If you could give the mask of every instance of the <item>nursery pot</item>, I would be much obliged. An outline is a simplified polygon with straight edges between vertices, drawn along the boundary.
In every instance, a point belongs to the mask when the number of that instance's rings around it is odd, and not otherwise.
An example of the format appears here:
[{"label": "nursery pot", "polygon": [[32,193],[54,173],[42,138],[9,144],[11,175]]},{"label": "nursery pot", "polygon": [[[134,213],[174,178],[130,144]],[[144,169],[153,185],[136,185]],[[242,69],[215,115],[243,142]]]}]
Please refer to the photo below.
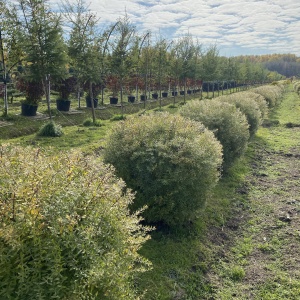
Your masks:
[{"label": "nursery pot", "polygon": [[[91,108],[92,106],[90,97],[86,97],[86,107]],[[93,99],[94,103],[94,108],[97,108],[98,103],[98,99],[96,98]]]},{"label": "nursery pot", "polygon": [[60,111],[68,111],[70,110],[70,106],[71,102],[70,100],[57,99],[56,101],[57,109]]},{"label": "nursery pot", "polygon": [[148,97],[144,95],[140,95],[140,99],[141,101],[145,101],[147,98]]},{"label": "nursery pot", "polygon": [[172,94],[172,96],[177,96],[178,92],[177,91],[173,91]]},{"label": "nursery pot", "polygon": [[152,96],[153,99],[158,99],[158,94],[157,93],[153,93]]},{"label": "nursery pot", "polygon": [[164,98],[168,96],[168,92],[162,92],[162,97],[164,97]]},{"label": "nursery pot", "polygon": [[118,97],[110,97],[110,104],[117,104],[118,102]]},{"label": "nursery pot", "polygon": [[37,105],[33,105],[25,103],[22,103],[21,106],[21,114],[24,116],[36,116],[37,109],[38,107]]},{"label": "nursery pot", "polygon": [[180,91],[180,95],[184,95],[186,93],[184,91]]},{"label": "nursery pot", "polygon": [[134,103],[135,101],[135,96],[128,96],[128,102]]}]

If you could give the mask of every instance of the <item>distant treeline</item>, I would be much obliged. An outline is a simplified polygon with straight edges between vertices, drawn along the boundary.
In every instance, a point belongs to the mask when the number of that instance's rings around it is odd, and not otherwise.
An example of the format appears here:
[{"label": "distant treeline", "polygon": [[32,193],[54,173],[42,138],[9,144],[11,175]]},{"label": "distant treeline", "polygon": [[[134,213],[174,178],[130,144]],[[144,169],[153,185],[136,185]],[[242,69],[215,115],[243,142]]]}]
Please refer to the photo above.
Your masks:
[{"label": "distant treeline", "polygon": [[258,63],[262,63],[264,67],[268,69],[270,71],[276,72],[284,76],[289,77],[296,76],[300,76],[300,57],[298,57],[294,54],[269,54],[267,55],[257,55],[243,56],[239,56],[237,57],[240,62],[251,61],[249,62]]}]

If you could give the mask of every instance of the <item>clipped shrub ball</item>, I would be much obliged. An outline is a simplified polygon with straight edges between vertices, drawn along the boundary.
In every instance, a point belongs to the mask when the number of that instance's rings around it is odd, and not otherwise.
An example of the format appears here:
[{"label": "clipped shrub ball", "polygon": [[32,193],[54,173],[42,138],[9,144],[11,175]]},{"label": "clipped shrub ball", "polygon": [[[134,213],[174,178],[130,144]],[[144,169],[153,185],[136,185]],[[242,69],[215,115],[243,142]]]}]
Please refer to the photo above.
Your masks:
[{"label": "clipped shrub ball", "polygon": [[265,98],[268,104],[268,107],[271,108],[275,107],[279,102],[280,100],[280,98],[283,92],[283,89],[280,87],[276,85],[269,85],[265,86],[261,86],[250,90],[261,95]]},{"label": "clipped shrub ball", "polygon": [[0,160],[0,181],[1,185],[0,194],[1,207],[0,214],[0,300],[13,299],[17,300],[32,299],[138,299],[133,286],[133,277],[148,267],[149,263],[138,254],[138,250],[147,238],[147,229],[139,224],[140,218],[128,213],[128,206],[133,200],[133,194],[125,191],[124,182],[116,178],[111,167],[107,166],[91,157],[85,157],[76,152],[61,153],[57,156],[46,156],[40,149],[26,148],[25,149],[2,146]]},{"label": "clipped shrub ball", "polygon": [[296,81],[295,83],[294,81],[293,87],[294,91],[299,94],[300,94],[300,81]]},{"label": "clipped shrub ball", "polygon": [[261,124],[262,120],[262,115],[260,111],[259,107],[255,100],[245,97],[245,94],[239,93],[235,93],[237,94],[230,94],[232,95],[218,97],[217,99],[221,101],[225,101],[233,104],[238,108],[239,108],[241,112],[245,114],[247,121],[249,125],[249,131],[251,136],[253,136],[256,132]]},{"label": "clipped shrub ball", "polygon": [[190,101],[180,109],[179,113],[183,116],[202,123],[209,129],[213,131],[216,137],[221,143],[223,147],[223,169],[227,169],[235,159],[243,154],[246,148],[250,136],[248,123],[245,115],[232,104],[214,99],[212,100],[205,100],[201,101],[197,100]]},{"label": "clipped shrub ball", "polygon": [[58,137],[62,135],[63,134],[62,129],[63,128],[59,125],[55,124],[55,122],[51,121],[49,122],[48,122],[41,127],[37,134],[38,136],[49,137]]},{"label": "clipped shrub ball", "polygon": [[143,215],[148,222],[153,223],[161,222],[170,226],[179,226],[195,219],[199,209],[203,207],[207,195],[215,185],[219,178],[219,172],[222,161],[222,147],[211,132],[205,129],[203,125],[178,115],[173,115],[166,113],[157,113],[149,115],[143,115],[139,117],[131,117],[117,124],[109,134],[104,152],[104,160],[115,167],[117,175],[124,179],[127,185],[137,193],[131,209],[135,211],[147,205]]},{"label": "clipped shrub ball", "polygon": [[261,113],[261,115],[262,119],[266,118],[268,114],[268,104],[264,97],[261,95],[257,93],[249,91],[244,91],[237,94],[241,94],[244,98],[249,98],[254,100],[257,104]]}]

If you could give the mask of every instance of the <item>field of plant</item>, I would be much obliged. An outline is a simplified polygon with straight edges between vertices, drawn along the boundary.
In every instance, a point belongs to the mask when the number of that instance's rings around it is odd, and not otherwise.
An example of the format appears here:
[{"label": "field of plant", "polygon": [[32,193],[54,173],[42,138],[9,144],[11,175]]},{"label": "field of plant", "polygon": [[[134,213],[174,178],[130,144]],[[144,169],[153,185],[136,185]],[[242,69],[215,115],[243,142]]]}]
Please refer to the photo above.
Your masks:
[{"label": "field of plant", "polygon": [[[212,99],[194,99],[186,102],[168,105],[123,115],[114,111],[121,107],[112,107],[97,111],[98,126],[86,120],[86,112],[81,116],[66,115],[68,121],[74,116],[74,124],[61,124],[65,118],[60,115],[54,117],[56,125],[63,132],[56,137],[44,137],[37,133],[42,124],[49,124],[47,120],[12,116],[1,129],[0,178],[1,189],[0,236],[0,291],[1,299],[51,299],[233,299],[279,299],[285,294],[294,300],[298,297],[297,268],[287,267],[294,252],[290,249],[285,258],[278,257],[279,252],[289,250],[281,240],[290,231],[289,242],[297,249],[297,243],[294,239],[298,229],[296,222],[297,191],[294,181],[297,176],[297,159],[298,139],[292,137],[298,135],[299,98],[296,83],[294,92],[290,83],[286,81]],[[23,124],[32,124],[32,133],[24,131],[12,138]],[[287,278],[292,278],[288,286],[290,290],[280,287],[286,283]],[[279,279],[274,286],[270,282],[272,275]],[[290,197],[282,205],[281,196]],[[264,273],[258,268],[265,263]],[[269,197],[278,201],[274,206]],[[260,232],[271,227],[274,231]],[[270,264],[274,258],[278,263]],[[285,165],[287,158],[291,165]],[[267,290],[272,285],[274,291]],[[259,263],[253,264],[256,257]]]}]

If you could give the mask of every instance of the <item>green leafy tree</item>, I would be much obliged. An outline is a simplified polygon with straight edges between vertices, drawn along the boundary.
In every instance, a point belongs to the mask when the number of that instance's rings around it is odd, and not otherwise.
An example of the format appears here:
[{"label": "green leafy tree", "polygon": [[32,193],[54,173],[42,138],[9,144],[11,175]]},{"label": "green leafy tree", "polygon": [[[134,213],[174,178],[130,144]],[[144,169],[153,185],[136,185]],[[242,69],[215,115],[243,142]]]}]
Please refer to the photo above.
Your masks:
[{"label": "green leafy tree", "polygon": [[17,15],[17,11],[16,6],[10,3],[0,2],[0,80],[2,80],[4,85],[3,97],[4,99],[4,116],[6,116],[8,112],[8,84],[12,79],[13,74],[16,70],[16,66],[21,63],[20,62],[22,58],[22,53],[21,46],[16,39],[17,33],[21,30],[20,25],[18,21]]},{"label": "green leafy tree", "polygon": [[215,80],[218,76],[218,63],[219,59],[218,58],[219,52],[216,45],[211,45],[202,56],[202,74],[203,80],[208,81],[210,81]]},{"label": "green leafy tree", "polygon": [[[68,51],[70,58],[73,71],[78,83],[78,88],[85,86],[86,89],[91,100],[92,114],[93,121],[95,124],[96,120],[94,105],[95,90],[95,85],[102,85],[101,69],[103,56],[101,55],[103,52],[104,36],[97,33],[97,22],[98,20],[95,14],[90,11],[84,0],[76,0],[75,4],[67,0],[63,4],[64,13],[66,20],[71,28],[70,37],[68,41]],[[78,100],[80,107],[80,96]]]},{"label": "green leafy tree", "polygon": [[[19,33],[18,38],[18,42],[22,45],[24,53],[23,63],[24,69],[22,76],[26,82],[30,82],[41,83],[45,91],[50,117],[50,92],[49,88],[51,80],[55,82],[67,76],[66,65],[68,61],[66,46],[63,39],[61,21],[59,15],[51,11],[45,0],[19,0],[21,14],[19,21],[22,25],[22,29]],[[30,99],[30,95],[28,95],[27,100],[30,104],[37,104],[36,99]]]},{"label": "green leafy tree", "polygon": [[193,40],[191,35],[188,35],[178,40],[175,47],[176,47],[177,56],[179,68],[179,79],[183,82],[184,88],[184,103],[185,101],[185,97],[187,86],[187,79],[190,78],[195,78],[194,74],[195,70],[194,63],[195,54],[197,53],[198,55],[198,52],[194,45]]},{"label": "green leafy tree", "polygon": [[116,25],[110,44],[110,50],[108,59],[109,61],[110,75],[115,78],[117,83],[116,86],[120,92],[122,109],[122,115],[123,113],[123,92],[124,84],[129,75],[132,74],[132,70],[136,68],[136,60],[135,62],[136,54],[136,41],[134,37],[135,35],[135,28],[129,19],[127,15],[123,16],[125,17],[119,19]]}]

